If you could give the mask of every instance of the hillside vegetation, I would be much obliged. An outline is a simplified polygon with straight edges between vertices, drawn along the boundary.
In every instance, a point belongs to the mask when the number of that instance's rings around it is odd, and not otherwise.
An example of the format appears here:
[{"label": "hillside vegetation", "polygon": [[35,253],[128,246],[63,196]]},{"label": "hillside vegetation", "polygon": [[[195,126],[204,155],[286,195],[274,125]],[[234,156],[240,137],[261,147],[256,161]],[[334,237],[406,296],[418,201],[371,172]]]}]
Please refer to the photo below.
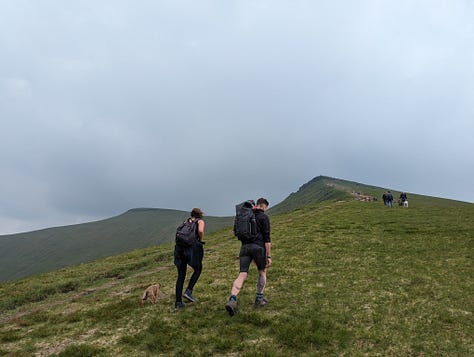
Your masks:
[{"label": "hillside vegetation", "polygon": [[[257,273],[253,268],[239,298],[239,314],[230,318],[224,308],[232,282],[238,272],[239,242],[233,237],[231,227],[206,235],[204,271],[193,293],[200,301],[174,312],[174,284],[176,276],[172,255],[173,244],[164,244],[0,285],[0,355],[117,356],[173,355],[178,356],[324,356],[329,355],[352,356],[429,356],[433,355],[460,356],[474,355],[473,251],[474,204],[427,198],[418,201],[409,194],[410,208],[385,208],[382,203],[337,199],[293,207],[285,213],[271,215],[274,266],[269,269],[266,296],[270,302],[265,308],[256,310],[253,306]],[[164,291],[156,305],[141,304],[140,299],[144,289],[153,282],[161,282]]]},{"label": "hillside vegetation", "polygon": [[[0,236],[0,281],[9,281],[78,264],[92,261],[96,259],[174,241],[175,227],[188,216],[188,212],[166,209],[141,208],[130,210],[118,216],[94,222],[46,229],[18,234]],[[269,210],[270,215],[288,212],[304,205],[330,201],[350,200],[360,198],[359,193],[379,198],[385,189],[355,182],[322,176],[318,176],[302,186],[298,191],[289,195],[286,199]],[[218,217],[206,216],[207,232],[212,232],[232,224],[233,217]],[[429,197],[409,194],[409,197],[421,204],[437,201],[437,204],[456,204],[452,201],[437,199]],[[397,198],[399,192],[393,192]]]},{"label": "hillside vegetation", "polygon": [[[100,258],[130,251],[135,249],[148,247],[174,241],[174,233],[179,223],[189,216],[189,212],[165,209],[132,209],[118,216],[95,222],[52,228],[31,232],[19,234],[0,236],[0,281],[8,281],[94,260]],[[232,217],[206,217],[207,229],[211,232],[231,224]]]}]

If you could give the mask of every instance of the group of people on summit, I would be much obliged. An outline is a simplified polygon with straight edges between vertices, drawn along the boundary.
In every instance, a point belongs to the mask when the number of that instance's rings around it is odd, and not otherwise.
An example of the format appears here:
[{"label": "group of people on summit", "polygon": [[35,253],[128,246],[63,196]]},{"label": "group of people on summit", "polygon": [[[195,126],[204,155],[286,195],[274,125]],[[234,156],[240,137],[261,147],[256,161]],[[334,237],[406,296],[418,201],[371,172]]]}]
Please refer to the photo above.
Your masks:
[{"label": "group of people on summit", "polygon": [[[257,286],[255,300],[255,307],[264,307],[268,302],[264,295],[267,278],[267,270],[272,264],[270,230],[270,222],[268,217],[265,213],[269,205],[268,199],[259,198],[256,203],[249,201],[235,207],[243,211],[243,221],[238,222],[239,212],[237,212],[234,228],[234,233],[242,242],[239,256],[240,262],[239,274],[232,284],[229,299],[225,305],[226,310],[231,317],[237,313],[237,298],[248,276],[250,264],[254,261],[258,270]],[[202,267],[205,224],[202,211],[198,208],[193,208],[189,218],[178,228],[174,253],[174,261],[178,274],[175,290],[175,309],[179,310],[186,306],[183,298],[192,303],[196,301],[193,295],[193,289],[199,278],[202,271]],[[188,265],[194,270],[183,295],[184,284]],[[193,233],[194,239],[187,242],[186,237],[186,229]],[[248,233],[246,230],[248,225]]]},{"label": "group of people on summit", "polygon": [[[387,190],[382,196],[383,201],[385,206],[389,207],[393,207],[393,203],[394,197],[390,190]],[[408,206],[408,201],[407,194],[403,191],[400,195],[398,202],[399,206],[409,207]]]}]

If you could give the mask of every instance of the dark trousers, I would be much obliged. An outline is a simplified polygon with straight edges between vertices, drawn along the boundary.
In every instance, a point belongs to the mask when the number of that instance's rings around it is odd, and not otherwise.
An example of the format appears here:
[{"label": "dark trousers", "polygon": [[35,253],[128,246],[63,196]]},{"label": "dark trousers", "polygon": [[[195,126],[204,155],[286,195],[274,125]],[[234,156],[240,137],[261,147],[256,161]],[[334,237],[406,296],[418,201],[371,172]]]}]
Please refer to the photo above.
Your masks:
[{"label": "dark trousers", "polygon": [[182,302],[183,289],[187,271],[187,266],[190,265],[194,271],[189,281],[187,289],[192,290],[200,277],[202,270],[203,248],[202,244],[199,242],[195,242],[197,243],[190,247],[183,247],[176,245],[174,253],[174,263],[177,268],[178,274],[175,291],[176,295],[176,302]]}]

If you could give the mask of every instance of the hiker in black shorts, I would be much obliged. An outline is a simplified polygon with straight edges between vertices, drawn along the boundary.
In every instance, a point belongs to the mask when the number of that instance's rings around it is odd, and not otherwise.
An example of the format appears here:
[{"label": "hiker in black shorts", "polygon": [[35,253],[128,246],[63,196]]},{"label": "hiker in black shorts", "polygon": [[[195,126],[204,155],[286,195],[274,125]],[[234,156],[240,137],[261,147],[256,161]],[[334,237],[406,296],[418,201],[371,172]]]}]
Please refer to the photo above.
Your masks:
[{"label": "hiker in black shorts", "polygon": [[[203,219],[203,212],[198,208],[193,208],[189,220],[192,221],[197,220],[196,230],[197,228],[197,238],[193,245],[189,246],[183,246],[176,243],[174,251],[174,263],[177,268],[178,274],[175,291],[176,295],[175,308],[178,309],[185,307],[185,303],[181,300],[183,296],[189,302],[195,302],[196,300],[192,294],[193,289],[199,278],[202,271],[202,262],[204,253],[203,248],[204,243],[202,240],[204,235],[205,223]],[[189,281],[187,289],[183,295],[183,289],[188,265],[192,267],[193,273]]]},{"label": "hiker in black shorts", "polygon": [[242,288],[244,283],[247,278],[250,264],[253,260],[256,263],[259,274],[257,284],[257,289],[255,301],[255,307],[263,307],[267,302],[263,295],[266,284],[266,275],[267,269],[272,265],[271,251],[270,228],[270,222],[268,217],[265,213],[269,204],[265,198],[258,199],[254,210],[257,228],[257,233],[253,242],[247,243],[242,243],[240,254],[240,271],[238,276],[234,282],[231,291],[231,296],[225,307],[231,317],[237,312],[237,296]]}]

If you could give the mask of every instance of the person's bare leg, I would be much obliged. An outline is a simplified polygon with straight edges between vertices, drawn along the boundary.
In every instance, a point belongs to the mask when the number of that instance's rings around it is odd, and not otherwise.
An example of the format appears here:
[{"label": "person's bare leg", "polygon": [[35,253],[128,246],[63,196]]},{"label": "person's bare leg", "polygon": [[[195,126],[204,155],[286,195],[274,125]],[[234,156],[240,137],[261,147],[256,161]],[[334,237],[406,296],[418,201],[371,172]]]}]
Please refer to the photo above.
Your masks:
[{"label": "person's bare leg", "polygon": [[266,300],[264,298],[264,291],[266,284],[266,270],[260,270],[257,282],[257,288],[255,302],[255,306],[258,307],[264,306],[266,304]]},{"label": "person's bare leg", "polygon": [[266,270],[262,270],[260,271],[259,272],[259,276],[257,282],[257,294],[261,294],[263,295],[266,284]]},{"label": "person's bare leg", "polygon": [[233,285],[231,291],[231,295],[228,302],[226,303],[225,307],[230,316],[234,316],[237,312],[237,296],[242,288],[244,283],[247,278],[248,274],[247,272],[240,272],[238,276],[233,283]]},{"label": "person's bare leg", "polygon": [[237,296],[242,288],[244,283],[247,278],[248,274],[247,272],[240,272],[238,276],[234,282],[232,287],[231,294],[232,295]]}]

